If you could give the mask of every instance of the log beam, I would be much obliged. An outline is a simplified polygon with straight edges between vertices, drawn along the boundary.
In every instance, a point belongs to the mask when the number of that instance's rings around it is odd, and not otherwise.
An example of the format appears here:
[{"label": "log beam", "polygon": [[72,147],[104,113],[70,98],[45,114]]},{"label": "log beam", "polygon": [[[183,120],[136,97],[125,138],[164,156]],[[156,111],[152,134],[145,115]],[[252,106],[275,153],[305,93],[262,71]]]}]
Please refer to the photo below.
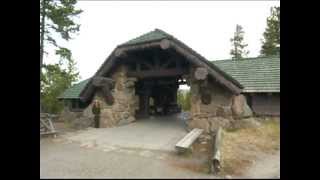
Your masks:
[{"label": "log beam", "polygon": [[[170,42],[170,47],[176,51],[178,53],[186,57],[186,60],[198,67],[207,67],[208,69],[209,74],[213,76],[217,81],[229,89],[234,93],[236,94],[240,94],[242,90],[230,82],[224,77],[215,70],[211,68],[208,67],[208,65],[200,60],[198,60],[202,58],[197,56],[190,53],[185,49],[181,47],[177,43],[173,42]],[[190,51],[192,51],[191,49]]]},{"label": "log beam", "polygon": [[165,50],[170,48],[170,41],[166,39],[162,39],[164,40],[161,40],[160,45],[161,49]]},{"label": "log beam", "polygon": [[202,80],[206,79],[207,75],[208,75],[208,71],[207,68],[202,67],[198,67],[195,71],[194,75],[196,80]]},{"label": "log beam", "polygon": [[160,77],[177,76],[182,75],[187,73],[187,70],[185,69],[161,69],[159,70],[154,70],[138,71],[134,72],[132,71],[127,73],[128,77],[146,78],[149,77]]}]

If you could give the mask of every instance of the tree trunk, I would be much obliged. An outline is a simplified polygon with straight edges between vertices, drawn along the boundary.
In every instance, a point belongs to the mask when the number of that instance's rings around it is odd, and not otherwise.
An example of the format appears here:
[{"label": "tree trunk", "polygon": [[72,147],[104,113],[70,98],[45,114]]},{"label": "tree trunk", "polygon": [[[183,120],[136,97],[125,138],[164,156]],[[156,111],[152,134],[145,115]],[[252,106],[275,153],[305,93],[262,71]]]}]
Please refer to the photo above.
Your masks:
[{"label": "tree trunk", "polygon": [[[44,46],[44,40],[45,24],[45,0],[42,0],[42,6],[41,13],[42,17],[41,18],[41,25],[40,29],[41,27],[40,42],[40,77],[41,79],[42,71],[43,62]],[[41,98],[40,101],[40,112],[42,112],[42,107]],[[41,96],[41,89],[40,91],[40,98]],[[41,81],[40,82],[41,84]]]},{"label": "tree trunk", "polygon": [[41,73],[43,62],[44,46],[44,40],[45,24],[45,0],[42,0],[42,6],[41,13],[42,17],[41,18],[41,29],[40,44],[40,73]]}]

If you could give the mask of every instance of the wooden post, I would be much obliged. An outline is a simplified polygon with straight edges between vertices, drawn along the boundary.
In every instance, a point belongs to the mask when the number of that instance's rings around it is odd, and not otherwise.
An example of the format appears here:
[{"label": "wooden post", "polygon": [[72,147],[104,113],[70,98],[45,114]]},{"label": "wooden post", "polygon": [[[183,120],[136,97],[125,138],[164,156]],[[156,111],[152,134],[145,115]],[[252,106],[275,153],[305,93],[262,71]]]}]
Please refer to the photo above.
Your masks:
[{"label": "wooden post", "polygon": [[221,161],[221,150],[220,152],[222,141],[222,129],[223,128],[219,127],[214,136],[215,137],[211,139],[215,142],[211,143],[213,144],[213,155],[211,161],[211,172],[215,174],[218,174],[216,173],[220,172],[221,168],[220,159]]},{"label": "wooden post", "polygon": [[139,94],[139,116],[145,118],[149,116],[149,102],[150,92],[149,88],[145,85],[144,85],[143,89]]}]

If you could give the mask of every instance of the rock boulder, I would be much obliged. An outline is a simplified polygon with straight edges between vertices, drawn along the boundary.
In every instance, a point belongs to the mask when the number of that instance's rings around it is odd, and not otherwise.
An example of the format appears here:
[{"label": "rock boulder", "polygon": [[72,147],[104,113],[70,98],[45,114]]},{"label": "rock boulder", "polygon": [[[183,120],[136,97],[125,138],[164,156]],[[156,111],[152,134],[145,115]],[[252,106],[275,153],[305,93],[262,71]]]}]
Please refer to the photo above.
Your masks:
[{"label": "rock boulder", "polygon": [[234,96],[232,100],[232,104],[231,108],[233,116],[237,118],[242,118],[251,117],[253,113],[252,112],[252,111],[248,105],[245,97],[243,97],[245,96],[241,94],[237,96]]}]

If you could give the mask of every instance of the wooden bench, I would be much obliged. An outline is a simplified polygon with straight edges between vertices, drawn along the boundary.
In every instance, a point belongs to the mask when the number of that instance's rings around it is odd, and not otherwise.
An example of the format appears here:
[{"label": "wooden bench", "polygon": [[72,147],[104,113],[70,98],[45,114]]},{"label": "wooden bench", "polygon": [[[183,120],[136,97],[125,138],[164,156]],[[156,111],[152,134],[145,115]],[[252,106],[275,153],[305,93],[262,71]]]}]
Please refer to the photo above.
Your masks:
[{"label": "wooden bench", "polygon": [[175,147],[178,152],[185,152],[185,151],[190,149],[191,146],[198,137],[202,134],[203,130],[204,129],[200,129],[196,128],[194,129],[190,132],[182,139],[177,143]]},{"label": "wooden bench", "polygon": [[40,117],[40,135],[48,135],[52,134],[55,138],[57,133],[57,132],[54,127],[52,122],[50,121],[52,120],[47,118],[45,119],[46,118],[42,119]]}]

